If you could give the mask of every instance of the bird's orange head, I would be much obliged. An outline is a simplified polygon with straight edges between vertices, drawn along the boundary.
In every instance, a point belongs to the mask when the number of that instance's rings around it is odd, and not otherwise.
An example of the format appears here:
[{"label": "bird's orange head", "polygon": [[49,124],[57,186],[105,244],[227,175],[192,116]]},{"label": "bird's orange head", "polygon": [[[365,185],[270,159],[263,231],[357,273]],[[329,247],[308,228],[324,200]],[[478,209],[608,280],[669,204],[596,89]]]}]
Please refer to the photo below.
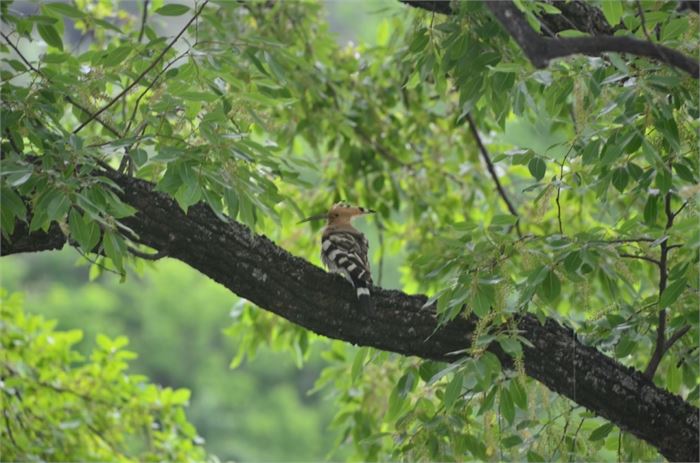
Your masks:
[{"label": "bird's orange head", "polygon": [[314,220],[326,219],[329,225],[338,224],[349,224],[353,218],[366,214],[375,213],[375,211],[367,208],[356,206],[352,206],[346,203],[340,202],[333,205],[328,212],[312,216],[305,219],[300,222],[301,223]]}]

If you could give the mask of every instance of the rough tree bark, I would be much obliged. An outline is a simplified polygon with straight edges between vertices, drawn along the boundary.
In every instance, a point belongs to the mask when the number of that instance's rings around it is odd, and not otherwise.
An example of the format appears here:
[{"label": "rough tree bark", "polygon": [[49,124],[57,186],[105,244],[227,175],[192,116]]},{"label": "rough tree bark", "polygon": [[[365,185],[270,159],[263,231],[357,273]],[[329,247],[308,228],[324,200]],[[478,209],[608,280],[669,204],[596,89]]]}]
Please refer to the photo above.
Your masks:
[{"label": "rough tree bark", "polygon": [[[449,362],[456,359],[450,353],[470,346],[475,320],[460,318],[433,333],[436,327],[435,307],[424,307],[427,297],[374,288],[372,295],[376,308],[370,314],[358,312],[354,292],[341,277],[330,274],[277,246],[264,236],[257,235],[235,221],[223,222],[205,205],[197,204],[184,213],[170,196],[155,191],[153,184],[108,170],[106,174],[123,189],[122,198],[139,212],[123,221],[138,234],[138,241],[184,262],[257,305],[319,334],[353,343],[423,358]],[[639,371],[626,367],[578,340],[571,330],[550,319],[541,325],[532,315],[525,314],[518,320],[518,327],[534,347],[523,346],[526,373],[550,388],[654,446],[670,461],[697,461],[699,455],[698,410],[677,396],[657,387]],[[66,241],[58,227],[51,227],[49,231],[29,234],[25,225],[18,223],[11,240],[2,240],[0,255],[55,249]],[[507,368],[513,362],[496,344],[489,348]]]},{"label": "rough tree bark", "polygon": [[[647,57],[662,62],[686,72],[696,79],[700,78],[700,63],[693,57],[648,40],[639,40],[631,36],[608,36],[613,32],[600,10],[583,2],[576,0],[568,4],[561,2],[551,2],[561,9],[562,13],[557,15],[545,14],[538,18],[545,34],[552,35],[563,29],[573,29],[592,33],[587,37],[565,38],[544,37],[532,28],[522,12],[509,0],[485,1],[486,6],[512,38],[516,41],[532,64],[538,68],[545,68],[551,59],[578,54],[597,56],[607,52],[618,52]],[[454,14],[449,2],[422,0],[399,0],[411,6],[443,14]]]}]

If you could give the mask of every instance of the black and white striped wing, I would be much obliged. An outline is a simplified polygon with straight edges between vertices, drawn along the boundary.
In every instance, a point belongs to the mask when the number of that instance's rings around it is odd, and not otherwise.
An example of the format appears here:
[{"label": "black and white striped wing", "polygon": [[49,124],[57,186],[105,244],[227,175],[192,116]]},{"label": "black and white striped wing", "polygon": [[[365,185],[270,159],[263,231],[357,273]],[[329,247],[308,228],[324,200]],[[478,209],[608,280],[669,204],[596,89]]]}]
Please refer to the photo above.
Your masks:
[{"label": "black and white striped wing", "polygon": [[342,274],[356,288],[358,300],[363,303],[369,303],[369,286],[372,282],[368,259],[368,242],[365,236],[360,233],[355,233],[348,231],[333,231],[323,235],[321,257],[329,271]]}]

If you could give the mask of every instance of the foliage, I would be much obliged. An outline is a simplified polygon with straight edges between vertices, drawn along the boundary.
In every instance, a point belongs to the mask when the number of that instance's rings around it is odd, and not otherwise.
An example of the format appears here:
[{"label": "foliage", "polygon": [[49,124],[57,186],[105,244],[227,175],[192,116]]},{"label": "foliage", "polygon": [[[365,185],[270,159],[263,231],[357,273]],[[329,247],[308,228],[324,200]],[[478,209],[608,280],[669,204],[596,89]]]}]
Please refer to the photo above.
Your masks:
[{"label": "foliage", "polygon": [[[403,289],[432,294],[442,322],[473,313],[481,318],[469,357],[446,366],[331,343],[326,353],[331,364],[319,383],[333,385],[340,406],[336,419],[360,459],[613,459],[656,459],[652,449],[527,380],[522,373],[521,342],[512,320],[522,311],[556,318],[574,326],[583,339],[631,368],[644,369],[652,358],[659,325],[667,324],[666,337],[688,330],[663,356],[654,381],[694,404],[698,404],[698,301],[697,158],[699,106],[696,81],[665,64],[613,53],[600,57],[579,56],[551,63],[547,70],[535,70],[480,2],[460,2],[451,17],[411,10],[409,19],[387,18],[379,27],[375,46],[339,46],[333,41],[316,3],[200,3],[194,8],[154,3],[155,19],[141,30],[140,14],[121,14],[77,0],[76,7],[41,5],[36,14],[20,18],[3,2],[1,19],[12,31],[2,50],[11,69],[2,70],[3,125],[2,231],[11,235],[16,220],[28,220],[33,231],[59,221],[81,251],[102,267],[124,274],[136,258],[127,250],[138,241],[119,220],[135,212],[118,198],[113,184],[95,173],[104,162],[154,182],[186,210],[199,201],[270,236],[294,252],[310,255],[317,239],[293,224],[300,217],[342,198],[376,208],[380,244],[374,261],[403,249],[409,252],[401,269]],[[677,12],[675,2],[641,2],[642,16],[633,3],[602,2],[602,13],[619,31],[690,53],[698,47],[698,16]],[[233,332],[253,332],[243,346],[252,353],[265,338],[304,352],[308,333],[286,325],[267,338],[270,315],[244,316]],[[47,43],[33,71],[8,45],[35,32]],[[152,25],[172,15],[198,16],[177,46]],[[64,17],[70,18],[82,34],[95,33],[89,48],[67,52]],[[506,372],[483,347],[495,341],[515,357],[516,371]],[[483,163],[489,156],[518,214],[510,214]],[[551,4],[518,2],[537,28],[537,14],[558,12]],[[34,212],[30,218],[21,198],[27,198]],[[561,36],[581,35],[571,29]]]},{"label": "foliage", "polygon": [[[120,284],[118,276],[108,273],[88,282],[89,265],[75,266],[75,252],[67,249],[59,253],[4,257],[2,261],[2,283],[11,291],[24,291],[26,310],[58,321],[57,328],[63,330],[80,329],[85,335],[75,346],[77,351],[86,356],[96,347],[95,339],[99,333],[111,337],[128,336],[130,350],[140,355],[129,362],[129,372],[144,375],[159,385],[174,388],[186,388],[191,391],[187,412],[188,418],[204,441],[201,445],[209,455],[215,455],[223,461],[240,461],[285,460],[292,455],[299,460],[316,461],[323,459],[333,448],[334,433],[326,429],[333,415],[333,405],[319,395],[311,396],[307,394],[323,365],[316,349],[309,349],[302,368],[297,368],[295,355],[273,351],[265,345],[260,346],[253,361],[244,362],[233,371],[227,367],[241,345],[223,332],[244,306],[235,295],[180,262],[168,259],[154,263],[141,275],[130,275],[127,284]],[[196,307],[197,316],[191,316]]]},{"label": "foliage", "polygon": [[19,295],[8,296],[3,292],[1,301],[3,358],[0,367],[5,426],[0,429],[1,454],[6,461],[46,460],[51,461],[79,460],[158,461],[166,460],[177,461],[202,460],[205,456],[194,427],[187,421],[183,408],[189,401],[189,390],[164,388],[147,383],[144,376],[126,374],[127,362],[135,357],[134,353],[123,349],[128,342],[125,337],[110,338],[99,334],[96,339],[97,346],[87,358],[76,351],[73,346],[83,337],[80,330],[54,331],[55,322],[24,313]]}]

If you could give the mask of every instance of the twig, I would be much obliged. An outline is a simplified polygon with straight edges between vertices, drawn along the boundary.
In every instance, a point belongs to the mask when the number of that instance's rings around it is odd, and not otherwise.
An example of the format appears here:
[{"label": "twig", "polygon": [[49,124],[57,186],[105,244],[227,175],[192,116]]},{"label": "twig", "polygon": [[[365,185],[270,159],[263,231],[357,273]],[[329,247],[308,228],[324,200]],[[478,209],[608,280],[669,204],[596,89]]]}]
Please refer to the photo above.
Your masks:
[{"label": "twig", "polygon": [[625,258],[632,258],[639,259],[651,262],[658,266],[662,264],[659,260],[646,256],[642,255],[624,254],[622,253],[618,256]]},{"label": "twig", "polygon": [[17,145],[12,136],[9,130],[6,127],[5,131],[6,135],[11,146],[18,155],[24,154],[22,152]]},{"label": "twig", "polygon": [[18,449],[20,448],[17,443],[14,437],[12,429],[9,421],[8,414],[8,410],[4,408],[3,413],[5,422],[7,431],[8,431],[8,435],[14,447]]},{"label": "twig", "polygon": [[145,28],[147,20],[148,12],[148,8],[150,0],[144,0],[141,25],[138,37],[138,43],[141,43],[145,30]]},{"label": "twig", "polygon": [[499,180],[494,167],[487,150],[481,139],[474,121],[470,113],[467,113],[466,117],[468,121],[470,129],[474,137],[489,172],[495,184],[499,194],[505,203],[510,213],[516,217],[515,227],[517,233],[520,238],[523,236],[520,229],[519,224],[520,218],[516,210],[507,195]]},{"label": "twig", "polygon": [[189,49],[179,55],[171,61],[159,71],[159,73],[155,76],[151,82],[137,98],[135,101],[134,107],[130,118],[125,129],[125,133],[127,135],[136,116],[137,110],[142,99],[148,91],[150,91],[153,87],[162,74],[166,72],[173,64],[189,53]]},{"label": "twig", "polygon": [[580,430],[586,418],[582,418],[580,423],[575,432],[572,441],[570,453],[570,457],[569,462],[573,462],[574,460],[574,455],[577,437]]},{"label": "twig", "polygon": [[[12,48],[29,69],[49,82],[51,81],[37,68],[32,65],[14,44],[10,41],[9,37],[0,31],[0,34],[11,48]],[[86,114],[90,115],[92,113],[85,107],[68,95],[65,95],[66,100],[71,104]],[[95,116],[94,118],[104,127],[114,135],[119,138],[123,137],[119,132],[104,121]]]},{"label": "twig", "polygon": [[646,21],[644,13],[643,8],[640,1],[636,0],[636,3],[640,19],[643,32],[648,42],[651,43],[658,52],[660,57],[668,64],[672,64],[666,56],[664,52],[657,44],[657,43],[652,40],[646,26]]},{"label": "twig", "polygon": [[[657,337],[654,349],[650,360],[643,374],[648,378],[652,379],[667,349],[665,334],[666,324],[666,307],[660,307],[658,318],[657,333]],[[668,240],[663,240],[660,244],[659,275],[659,300],[667,286],[668,274],[667,262],[668,258]],[[672,227],[675,216],[671,209],[671,192],[666,192],[664,203],[664,208],[667,219],[665,227],[666,232]]]},{"label": "twig", "polygon": [[641,237],[639,238],[620,239],[608,240],[595,240],[595,242],[610,243],[626,243],[649,242],[653,242],[657,240],[653,238]]},{"label": "twig", "polygon": [[[565,155],[562,161],[560,168],[560,174],[559,181],[557,187],[557,194],[556,198],[557,210],[557,215],[559,230],[560,234],[563,235],[563,229],[561,216],[560,195],[561,191],[561,187],[563,180],[563,171],[566,160],[568,156],[573,148],[573,142]],[[575,124],[575,118],[574,121]]]},{"label": "twig", "polygon": [[685,326],[681,328],[677,331],[667,340],[665,348],[665,352],[669,350],[677,341],[689,331],[691,327],[689,325],[685,325]]},{"label": "twig", "polygon": [[147,260],[156,261],[162,258],[167,256],[167,252],[165,250],[161,250],[157,252],[152,254],[143,252],[136,249],[131,246],[127,246],[127,250],[133,255],[140,258]]},{"label": "twig", "polygon": [[674,218],[680,214],[683,210],[689,203],[689,200],[686,200],[674,214],[673,212],[673,216]]},{"label": "twig", "polygon": [[621,455],[622,445],[622,435],[623,433],[621,429],[618,434],[618,442],[617,451],[618,463],[621,463],[622,461]]},{"label": "twig", "polygon": [[695,59],[673,49],[651,42],[637,39],[627,36],[605,36],[566,38],[549,38],[540,36],[529,24],[523,13],[510,1],[492,1],[484,3],[511,36],[516,41],[532,64],[538,68],[545,68],[551,59],[576,54],[584,54],[596,56],[606,52],[621,52],[656,59],[687,72],[696,79],[700,78],[700,63]]},{"label": "twig", "polygon": [[73,133],[76,134],[102,113],[108,109],[118,101],[143,79],[147,73],[151,71],[163,57],[168,52],[184,33],[188,28],[199,16],[207,4],[209,0],[205,0],[202,5],[180,31],[142,73],[134,79],[132,83],[125,88],[109,102],[91,116],[74,130]]}]

